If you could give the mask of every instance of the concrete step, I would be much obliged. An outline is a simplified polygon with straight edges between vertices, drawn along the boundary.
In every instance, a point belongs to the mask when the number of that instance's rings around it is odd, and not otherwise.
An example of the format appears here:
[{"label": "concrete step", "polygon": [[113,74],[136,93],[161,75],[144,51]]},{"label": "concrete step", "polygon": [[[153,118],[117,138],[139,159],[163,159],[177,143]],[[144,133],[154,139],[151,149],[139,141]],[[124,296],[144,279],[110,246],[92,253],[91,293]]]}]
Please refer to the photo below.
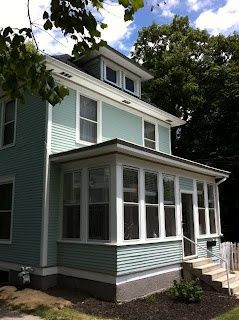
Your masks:
[{"label": "concrete step", "polygon": [[217,279],[218,278],[223,276],[226,275],[226,270],[223,268],[220,268],[207,272],[204,273],[205,276],[211,277],[211,279],[212,281]]},{"label": "concrete step", "polygon": [[183,262],[188,263],[194,268],[195,268],[199,266],[205,265],[211,263],[212,263],[212,259],[210,258],[196,258],[198,259],[187,260]]},{"label": "concrete step", "polygon": [[202,273],[203,275],[208,272],[210,271],[217,270],[220,268],[220,264],[212,263],[208,263],[210,264],[204,264],[206,265],[199,266],[193,269],[201,271],[201,275]]},{"label": "concrete step", "polygon": [[[224,286],[228,284],[227,279],[227,275],[223,275],[223,276],[217,278],[213,281],[221,285],[221,287],[226,287]],[[239,281],[239,275],[237,274],[230,274],[228,275],[229,281],[230,286],[231,288],[231,284],[235,283],[238,279]]]},{"label": "concrete step", "polygon": [[[233,294],[234,294],[239,291],[239,280],[236,281],[232,283],[230,283],[230,288]],[[224,288],[228,288],[228,284],[226,284],[222,287]]]}]

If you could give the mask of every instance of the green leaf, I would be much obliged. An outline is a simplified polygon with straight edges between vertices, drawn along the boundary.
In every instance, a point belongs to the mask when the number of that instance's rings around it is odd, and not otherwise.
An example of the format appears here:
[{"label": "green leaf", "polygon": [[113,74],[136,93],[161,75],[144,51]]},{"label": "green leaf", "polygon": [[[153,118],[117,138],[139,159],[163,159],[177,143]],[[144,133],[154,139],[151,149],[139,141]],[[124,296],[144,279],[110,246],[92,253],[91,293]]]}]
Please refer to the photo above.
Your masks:
[{"label": "green leaf", "polygon": [[43,26],[45,30],[51,30],[53,26],[52,22],[48,19],[44,24]]},{"label": "green leaf", "polygon": [[49,17],[49,15],[47,11],[44,11],[43,15],[43,19],[48,19]]}]

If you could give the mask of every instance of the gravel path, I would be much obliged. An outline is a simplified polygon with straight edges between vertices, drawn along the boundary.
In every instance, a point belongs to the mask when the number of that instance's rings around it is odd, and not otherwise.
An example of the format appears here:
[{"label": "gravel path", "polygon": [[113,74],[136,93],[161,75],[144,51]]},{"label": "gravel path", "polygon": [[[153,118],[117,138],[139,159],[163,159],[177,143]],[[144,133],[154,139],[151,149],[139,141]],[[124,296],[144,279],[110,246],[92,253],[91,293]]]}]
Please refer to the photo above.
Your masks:
[{"label": "gravel path", "polygon": [[0,309],[0,319],[3,320],[43,320],[40,318],[35,316],[23,314],[16,311],[13,311],[4,309]]}]

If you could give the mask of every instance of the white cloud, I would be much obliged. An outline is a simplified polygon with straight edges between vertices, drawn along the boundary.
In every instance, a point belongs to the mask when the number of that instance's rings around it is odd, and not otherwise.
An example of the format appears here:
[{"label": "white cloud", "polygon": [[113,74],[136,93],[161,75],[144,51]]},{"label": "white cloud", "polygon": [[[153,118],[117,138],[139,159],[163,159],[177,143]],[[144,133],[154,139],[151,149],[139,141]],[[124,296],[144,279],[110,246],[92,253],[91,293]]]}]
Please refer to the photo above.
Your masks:
[{"label": "white cloud", "polygon": [[164,1],[153,0],[149,1],[150,6],[153,6],[153,12],[157,14],[159,13],[162,16],[168,18],[172,18],[175,14],[176,13],[172,11],[175,9],[179,6],[180,2],[180,0],[170,0]]},{"label": "white cloud", "polygon": [[211,9],[203,12],[199,15],[195,22],[195,26],[201,29],[207,29],[211,33],[215,35],[220,33],[224,33],[226,34],[238,30],[239,26],[239,5],[238,0],[227,0],[225,5],[216,10]]},{"label": "white cloud", "polygon": [[198,11],[203,9],[204,8],[208,7],[212,4],[214,0],[187,0],[187,6],[190,12],[191,11]]},{"label": "white cloud", "polygon": [[[66,38],[57,30],[46,32],[39,29],[40,28],[42,29],[43,22],[42,17],[43,13],[49,6],[50,0],[30,0],[30,6],[31,18],[33,22],[37,23],[38,27],[34,29],[36,34],[36,38],[40,49],[50,54],[65,53],[70,54],[74,45],[74,41]],[[124,43],[129,38],[135,27],[132,21],[124,22],[124,7],[112,2],[107,2],[104,10],[100,10],[100,15],[96,14],[96,18],[99,18],[108,25],[108,28],[102,30],[102,37],[111,45],[122,50],[128,51]],[[0,28],[2,27],[11,26],[16,28],[29,27],[29,21],[27,15],[27,0],[6,0],[1,8],[0,13]]]}]

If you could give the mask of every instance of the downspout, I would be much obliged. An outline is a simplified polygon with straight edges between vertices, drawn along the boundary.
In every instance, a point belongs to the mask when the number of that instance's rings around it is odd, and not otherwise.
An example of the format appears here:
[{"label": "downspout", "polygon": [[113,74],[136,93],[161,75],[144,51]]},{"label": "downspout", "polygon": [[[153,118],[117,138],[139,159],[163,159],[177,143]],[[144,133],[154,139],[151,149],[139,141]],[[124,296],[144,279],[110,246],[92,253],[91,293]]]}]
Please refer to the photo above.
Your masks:
[{"label": "downspout", "polygon": [[219,195],[219,190],[218,186],[227,180],[228,177],[224,177],[217,182],[216,183],[216,194],[217,204],[218,220],[218,232],[220,237],[224,236],[223,235],[221,231],[221,225],[220,210]]}]

